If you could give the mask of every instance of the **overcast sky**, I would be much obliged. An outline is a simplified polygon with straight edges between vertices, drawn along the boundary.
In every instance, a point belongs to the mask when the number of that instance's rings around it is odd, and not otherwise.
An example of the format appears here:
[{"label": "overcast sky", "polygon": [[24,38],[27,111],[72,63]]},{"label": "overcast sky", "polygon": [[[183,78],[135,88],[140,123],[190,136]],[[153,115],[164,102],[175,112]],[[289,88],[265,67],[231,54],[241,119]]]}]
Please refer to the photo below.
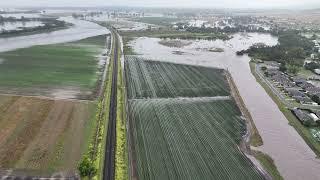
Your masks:
[{"label": "overcast sky", "polygon": [[62,7],[71,6],[145,6],[178,7],[199,7],[222,8],[289,8],[320,8],[320,0],[0,0],[0,7],[21,6],[64,6]]}]

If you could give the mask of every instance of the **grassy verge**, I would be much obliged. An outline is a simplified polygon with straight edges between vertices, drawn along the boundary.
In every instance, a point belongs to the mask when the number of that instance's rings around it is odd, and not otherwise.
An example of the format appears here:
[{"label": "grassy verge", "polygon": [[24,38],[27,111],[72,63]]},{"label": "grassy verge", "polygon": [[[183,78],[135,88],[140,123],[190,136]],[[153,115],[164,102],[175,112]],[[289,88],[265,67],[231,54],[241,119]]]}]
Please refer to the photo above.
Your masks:
[{"label": "grassy verge", "polygon": [[[113,65],[112,61],[114,56],[114,46],[112,46],[110,57],[112,57],[110,59],[107,76],[106,82],[106,86],[104,95],[105,100],[104,104],[103,113],[104,117],[103,118],[104,122],[105,122],[103,126],[104,128],[104,133],[102,137],[102,142],[100,148],[99,146],[100,152],[99,156],[97,156],[96,165],[97,170],[98,168],[97,176],[96,174],[95,179],[99,180],[103,179],[103,172],[105,155],[104,151],[105,152],[107,133],[109,117],[109,108],[112,84],[112,79]],[[115,41],[112,42],[115,43]]]},{"label": "grassy verge", "polygon": [[263,145],[263,141],[257,129],[250,113],[246,107],[245,102],[244,104],[243,100],[231,75],[228,71],[226,74],[226,75],[231,91],[232,96],[234,97],[235,101],[240,109],[243,115],[249,122],[251,127],[250,131],[251,131],[250,141],[250,145],[256,147]]},{"label": "grassy verge", "polygon": [[315,153],[318,156],[320,156],[320,143],[316,141],[316,140],[312,135],[310,132],[310,130],[299,122],[299,121],[292,113],[281,101],[272,91],[266,84],[262,82],[258,75],[256,74],[255,69],[255,63],[251,62],[250,64],[250,68],[252,73],[255,77],[257,81],[265,90],[268,94],[273,100],[277,105],[280,110],[284,115],[288,121],[289,123],[289,125],[293,126],[296,130],[309,146]]},{"label": "grassy verge", "polygon": [[145,23],[150,24],[162,26],[172,26],[172,23],[176,22],[180,19],[176,18],[159,17],[140,17],[138,18],[132,18],[129,20],[133,21]]},{"label": "grassy verge", "polygon": [[[120,68],[119,66],[118,73],[118,83],[117,81],[118,94],[117,99],[118,103],[117,108],[117,124],[116,129],[117,127],[116,134],[116,146],[115,177],[116,180],[127,180],[128,178],[128,153],[126,135],[126,115],[125,100],[126,102],[125,95],[125,91],[123,75],[121,66]],[[119,62],[120,66],[122,65]]]},{"label": "grassy verge", "polygon": [[[91,164],[91,165],[94,169],[95,173],[93,174],[95,175],[82,177],[82,179],[90,179],[99,180],[103,178],[104,153],[105,151],[106,139],[107,129],[109,117],[109,108],[111,92],[111,88],[112,84],[111,81],[112,79],[113,63],[109,63],[108,68],[107,77],[106,79],[104,92],[103,96],[98,99],[97,111],[96,112],[96,117],[95,117],[97,124],[95,134],[91,135],[90,144],[88,147],[87,151],[84,155],[82,161],[79,165],[80,168],[82,162],[88,157]],[[114,47],[112,47],[111,54],[110,56],[113,57]],[[109,60],[112,61],[112,58]]]},{"label": "grassy verge", "polygon": [[303,77],[307,79],[311,76],[315,76],[316,74],[311,71],[304,68],[300,68],[300,72],[299,70],[298,75]]},{"label": "grassy verge", "polygon": [[[247,109],[236,86],[230,74],[228,72],[227,74],[227,78],[229,79],[230,83],[230,87],[233,93],[236,93],[232,96],[234,96],[235,100],[237,103],[243,114],[251,123],[251,128],[250,145],[256,147],[263,145],[263,141],[255,125],[250,113]],[[271,157],[266,154],[263,153],[258,151],[252,151],[253,156],[259,161],[263,168],[263,169],[267,171],[270,176],[275,180],[281,180],[283,179],[278,170]]]},{"label": "grassy verge", "polygon": [[272,176],[273,180],[283,180],[283,178],[280,174],[276,167],[272,158],[266,154],[263,153],[258,151],[255,151],[253,152],[255,157],[261,164],[266,171]]}]

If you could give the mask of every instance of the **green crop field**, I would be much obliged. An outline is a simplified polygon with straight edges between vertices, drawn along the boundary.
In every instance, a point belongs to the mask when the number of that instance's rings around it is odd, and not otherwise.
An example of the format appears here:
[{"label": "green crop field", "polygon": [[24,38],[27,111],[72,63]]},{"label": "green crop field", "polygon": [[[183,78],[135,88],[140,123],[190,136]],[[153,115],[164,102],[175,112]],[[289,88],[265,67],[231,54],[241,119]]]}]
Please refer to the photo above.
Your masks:
[{"label": "green crop field", "polygon": [[8,52],[0,53],[0,91],[8,93],[26,94],[33,93],[40,95],[44,95],[45,89],[64,89],[66,88],[86,93],[94,91],[98,81],[101,68],[99,65],[100,56],[104,50],[106,39],[104,35],[73,42],[60,44],[36,46],[33,47],[20,49]]},{"label": "green crop field", "polygon": [[144,98],[155,98],[178,97],[193,97],[216,96],[226,96],[230,95],[226,80],[221,69],[216,69],[185,65],[183,66],[176,64],[142,60],[134,56],[127,56],[125,68],[126,68],[127,83],[130,87],[128,90],[128,97],[137,99]]},{"label": "green crop field", "polygon": [[215,179],[232,180],[264,179],[263,176],[239,148],[243,136],[246,132],[246,124],[239,109],[230,94],[230,89],[226,83],[223,70],[151,61],[146,61],[137,57],[127,56],[125,69],[128,90],[128,110],[129,128],[134,144],[131,148],[133,149],[136,163],[134,167],[137,171],[138,178],[142,180],[190,179],[209,180]]},{"label": "green crop field", "polygon": [[137,157],[137,166],[139,179],[198,179],[221,179],[225,180],[230,179],[234,180],[263,179],[250,162],[237,147],[245,128],[244,121],[241,119],[239,110],[231,100],[215,101],[208,102],[204,101],[172,100],[161,99],[163,100],[132,100],[130,103],[130,118],[134,125],[134,139],[136,139],[136,144],[135,149]]}]

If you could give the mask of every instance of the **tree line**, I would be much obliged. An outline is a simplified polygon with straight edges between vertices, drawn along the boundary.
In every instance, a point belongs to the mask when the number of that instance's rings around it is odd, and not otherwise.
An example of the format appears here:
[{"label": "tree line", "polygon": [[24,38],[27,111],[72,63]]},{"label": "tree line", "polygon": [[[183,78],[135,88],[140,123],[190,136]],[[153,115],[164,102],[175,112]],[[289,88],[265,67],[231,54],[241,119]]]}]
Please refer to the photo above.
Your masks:
[{"label": "tree line", "polygon": [[237,54],[238,55],[248,54],[249,56],[266,61],[276,61],[280,63],[299,67],[303,66],[305,58],[310,56],[312,53],[318,50],[314,47],[314,43],[309,39],[301,35],[299,31],[289,30],[287,31],[274,32],[271,34],[278,36],[278,44],[274,46],[268,46],[254,45],[249,48],[250,49],[238,51]]}]

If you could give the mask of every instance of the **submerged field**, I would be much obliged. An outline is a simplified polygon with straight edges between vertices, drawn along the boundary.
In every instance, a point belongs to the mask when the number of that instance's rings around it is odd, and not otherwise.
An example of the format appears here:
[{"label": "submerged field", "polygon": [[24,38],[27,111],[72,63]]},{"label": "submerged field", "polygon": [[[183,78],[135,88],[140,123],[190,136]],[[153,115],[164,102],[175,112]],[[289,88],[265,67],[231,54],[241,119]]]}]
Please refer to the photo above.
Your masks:
[{"label": "submerged field", "polygon": [[243,154],[238,146],[246,132],[246,125],[239,109],[232,98],[222,70],[191,66],[149,61],[137,58],[126,57],[126,73],[129,103],[129,125],[133,141],[133,147],[138,179],[232,179],[264,179],[249,159]]},{"label": "submerged field", "polygon": [[36,46],[28,48],[20,49],[8,52],[0,53],[0,93],[28,95],[39,95],[52,97],[88,99],[93,97],[96,91],[103,67],[105,63],[105,58],[100,56],[104,50],[106,42],[106,35],[101,35],[74,42],[60,44]]},{"label": "submerged field", "polygon": [[76,170],[78,161],[80,160],[82,154],[86,151],[95,123],[94,119],[96,104],[92,102],[78,102],[66,100],[52,100],[29,97],[11,96],[0,96],[0,169],[20,169],[37,170],[46,172],[59,171],[72,171]]}]

